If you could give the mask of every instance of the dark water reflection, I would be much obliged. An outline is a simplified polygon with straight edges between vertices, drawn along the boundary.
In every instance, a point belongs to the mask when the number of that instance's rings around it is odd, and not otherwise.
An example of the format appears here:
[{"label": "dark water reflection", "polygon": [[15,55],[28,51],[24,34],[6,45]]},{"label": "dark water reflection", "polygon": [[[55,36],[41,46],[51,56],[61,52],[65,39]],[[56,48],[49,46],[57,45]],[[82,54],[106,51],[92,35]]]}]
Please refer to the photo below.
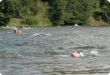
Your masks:
[{"label": "dark water reflection", "polygon": [[[0,32],[0,72],[4,75],[107,75],[108,72],[110,72],[110,32],[110,28],[108,27],[36,27],[38,28],[33,28],[24,30],[24,34],[19,35],[12,33],[11,34],[12,30],[10,29],[2,29]],[[73,58],[71,57],[71,53],[74,51],[81,51],[85,53],[85,54],[92,50],[96,50],[99,51],[99,55],[94,57],[90,56],[87,56],[79,58]],[[39,33],[45,33],[49,35],[45,35],[35,36]]]}]

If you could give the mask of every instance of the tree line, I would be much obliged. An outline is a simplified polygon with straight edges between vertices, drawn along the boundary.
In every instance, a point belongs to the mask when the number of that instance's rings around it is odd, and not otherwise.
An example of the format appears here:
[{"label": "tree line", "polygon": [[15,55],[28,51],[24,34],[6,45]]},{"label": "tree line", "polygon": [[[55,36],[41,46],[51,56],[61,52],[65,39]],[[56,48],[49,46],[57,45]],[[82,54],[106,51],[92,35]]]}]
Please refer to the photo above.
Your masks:
[{"label": "tree line", "polygon": [[[90,26],[94,26],[109,25],[110,23],[110,3],[106,0],[3,0],[0,4],[0,26],[5,26],[12,22],[11,24],[17,23],[25,25],[36,25],[36,26],[40,24],[43,25],[48,24],[46,25],[58,26],[58,25],[62,26],[78,24],[82,26],[85,25]],[[17,21],[15,20],[16,18],[17,20]]]}]

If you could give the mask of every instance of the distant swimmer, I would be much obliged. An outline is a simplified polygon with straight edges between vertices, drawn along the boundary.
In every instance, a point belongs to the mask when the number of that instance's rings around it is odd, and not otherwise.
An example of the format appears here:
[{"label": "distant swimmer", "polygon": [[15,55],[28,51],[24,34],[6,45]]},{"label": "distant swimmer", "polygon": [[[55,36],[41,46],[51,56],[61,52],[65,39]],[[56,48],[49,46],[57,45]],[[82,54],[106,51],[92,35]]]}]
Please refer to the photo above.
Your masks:
[{"label": "distant swimmer", "polygon": [[89,56],[98,56],[99,52],[95,50],[93,50],[88,53],[84,54],[83,52],[75,51],[72,53],[72,57],[76,58],[80,57]]},{"label": "distant swimmer", "polygon": [[76,51],[72,53],[72,57],[76,58],[79,57],[84,57],[85,56],[82,52]]},{"label": "distant swimmer", "polygon": [[15,27],[13,31],[15,32],[13,33],[20,34],[21,34],[21,30],[20,30],[16,28]]},{"label": "distant swimmer", "polygon": [[23,29],[23,27],[17,27],[19,28],[14,27],[14,31],[13,29],[14,33],[19,34],[21,34]]}]

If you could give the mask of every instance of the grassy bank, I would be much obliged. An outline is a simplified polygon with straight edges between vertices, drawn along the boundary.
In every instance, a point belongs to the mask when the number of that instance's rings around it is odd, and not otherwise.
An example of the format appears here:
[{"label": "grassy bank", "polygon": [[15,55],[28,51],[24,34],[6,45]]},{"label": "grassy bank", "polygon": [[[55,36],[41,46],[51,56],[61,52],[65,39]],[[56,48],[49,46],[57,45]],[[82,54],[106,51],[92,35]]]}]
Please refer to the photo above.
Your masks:
[{"label": "grassy bank", "polygon": [[88,26],[109,26],[109,24],[108,23],[103,21],[104,20],[97,20],[93,17],[90,17],[88,20]]},{"label": "grassy bank", "polygon": [[[51,21],[47,18],[43,18],[37,17],[38,18],[32,17],[27,17],[29,18],[21,19],[15,18],[11,18],[10,22],[6,25],[9,26],[32,26],[30,27],[35,26],[52,26],[52,25]],[[101,20],[96,20],[96,19],[92,17],[91,16],[88,20],[87,26],[109,26],[109,24]],[[22,23],[23,22],[25,23]]]},{"label": "grassy bank", "polygon": [[30,17],[24,19],[12,18],[11,17],[9,24],[8,22],[7,26],[52,26],[52,24],[48,18],[33,18],[35,17],[31,18],[33,17],[28,18]]}]

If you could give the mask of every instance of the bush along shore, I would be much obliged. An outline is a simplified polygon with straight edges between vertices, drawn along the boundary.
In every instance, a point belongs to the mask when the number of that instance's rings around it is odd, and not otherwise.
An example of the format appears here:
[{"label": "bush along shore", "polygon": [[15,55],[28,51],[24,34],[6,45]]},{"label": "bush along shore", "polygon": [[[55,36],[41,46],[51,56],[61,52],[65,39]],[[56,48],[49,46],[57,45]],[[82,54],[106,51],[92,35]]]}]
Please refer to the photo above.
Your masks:
[{"label": "bush along shore", "polygon": [[78,24],[76,25],[85,26],[110,26],[110,3],[106,0],[2,0],[0,3],[0,26],[21,26],[19,25],[26,26],[72,26]]}]

